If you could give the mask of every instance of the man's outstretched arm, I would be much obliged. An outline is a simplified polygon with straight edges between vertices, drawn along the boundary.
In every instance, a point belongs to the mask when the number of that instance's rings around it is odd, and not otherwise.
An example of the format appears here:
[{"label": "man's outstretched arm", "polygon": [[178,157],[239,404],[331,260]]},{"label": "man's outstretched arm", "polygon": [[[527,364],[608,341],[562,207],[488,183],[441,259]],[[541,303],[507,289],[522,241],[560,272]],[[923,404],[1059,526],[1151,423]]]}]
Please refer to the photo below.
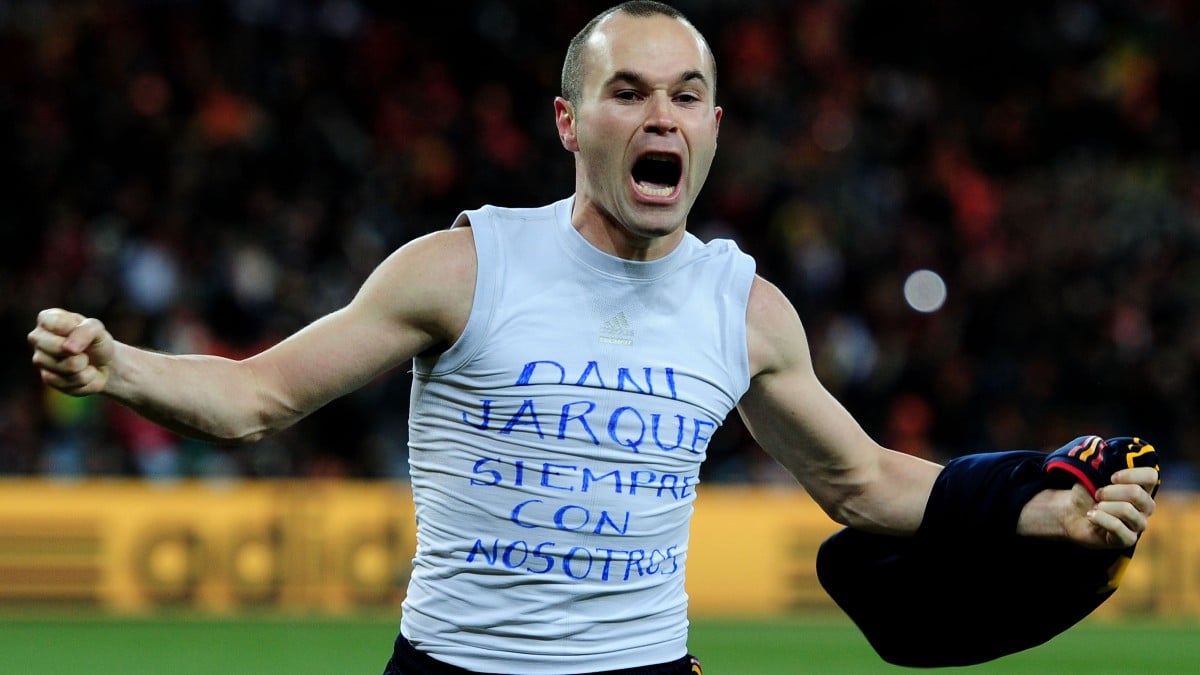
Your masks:
[{"label": "man's outstretched arm", "polygon": [[42,310],[28,339],[33,349],[32,360],[45,384],[75,396],[102,394],[177,432],[216,442],[249,442],[289,426],[340,395],[344,395],[421,352],[450,344],[461,330],[473,296],[475,258],[470,228],[460,228],[431,234],[401,247],[374,270],[351,302],[260,353],[240,361],[209,355],[176,355],[149,351],[117,341],[99,320],[61,309]]},{"label": "man's outstretched arm", "polygon": [[[751,292],[747,321],[752,382],[738,409],[757,442],[795,476],[821,507],[838,523],[870,532],[901,535],[913,535],[923,521],[930,494],[943,466],[878,445],[816,378],[803,326],[792,305],[776,287],[757,278]],[[1016,524],[1017,533],[1043,538],[1066,539],[1094,548],[1122,548],[1137,541],[1155,507],[1150,493],[1159,478],[1156,469],[1139,466],[1114,473],[1111,484],[1097,491],[1095,500],[1083,489],[1042,490],[1027,501]]]}]

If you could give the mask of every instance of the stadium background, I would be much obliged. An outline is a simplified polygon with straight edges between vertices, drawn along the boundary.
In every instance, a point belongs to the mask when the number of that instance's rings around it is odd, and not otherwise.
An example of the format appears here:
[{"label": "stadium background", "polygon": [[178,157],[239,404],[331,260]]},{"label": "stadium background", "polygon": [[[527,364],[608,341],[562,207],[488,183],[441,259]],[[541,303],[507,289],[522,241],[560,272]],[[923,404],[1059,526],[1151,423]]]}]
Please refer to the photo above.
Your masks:
[{"label": "stadium background", "polygon": [[[407,374],[399,371],[319,412],[276,438],[236,450],[180,439],[98,399],[68,399],[43,390],[29,366],[25,337],[38,309],[56,304],[101,317],[123,339],[161,350],[249,354],[345,302],[370,269],[395,247],[484,202],[532,206],[569,193],[573,166],[554,135],[551,105],[567,40],[606,3],[479,0],[406,7],[349,0],[40,2],[0,1],[0,571],[0,613],[53,606],[216,611],[280,608],[345,614],[395,606],[404,552]],[[676,2],[709,38],[719,64],[718,102],[725,108],[717,164],[688,227],[702,237],[731,237],[759,259],[760,272],[783,287],[802,313],[822,379],[881,443],[935,459],[991,449],[1050,448],[1083,433],[1143,435],[1157,444],[1164,463],[1164,511],[1111,611],[1119,616],[1195,617],[1200,598],[1194,511],[1200,348],[1200,126],[1200,7],[1187,1],[908,2],[689,0]],[[829,527],[732,418],[710,447],[704,494],[758,510],[765,547],[731,557],[725,529],[700,506],[696,547],[713,545],[716,568],[693,568],[693,584],[727,592],[712,608],[789,615],[822,601],[801,591],[809,548]],[[935,270],[948,284],[946,304],[926,314],[904,304],[903,281],[916,269]],[[296,542],[313,524],[334,543]],[[770,573],[746,565],[770,560]]]}]

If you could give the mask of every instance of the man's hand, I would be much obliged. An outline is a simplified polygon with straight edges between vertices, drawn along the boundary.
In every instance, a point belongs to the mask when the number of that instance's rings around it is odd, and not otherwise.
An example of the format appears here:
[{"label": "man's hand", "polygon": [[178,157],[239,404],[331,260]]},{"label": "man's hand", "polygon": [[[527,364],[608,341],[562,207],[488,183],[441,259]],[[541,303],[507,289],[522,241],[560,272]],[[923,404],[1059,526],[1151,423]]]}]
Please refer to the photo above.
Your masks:
[{"label": "man's hand", "polygon": [[107,384],[115,349],[114,339],[99,320],[60,309],[47,309],[39,313],[36,326],[28,335],[28,340],[33,349],[32,363],[39,369],[43,383],[70,395],[81,396],[103,392]]},{"label": "man's hand", "polygon": [[1133,546],[1147,527],[1149,517],[1155,512],[1155,501],[1151,495],[1159,483],[1159,471],[1152,467],[1136,467],[1120,470],[1112,474],[1110,484],[1096,490],[1094,499],[1083,484],[1077,482],[1068,489],[1056,490],[1043,490],[1027,503],[1020,516],[1017,529],[1020,534],[1034,536],[1062,537],[1087,547],[1098,549],[1121,549]]},{"label": "man's hand", "polygon": [[[1152,494],[1160,474],[1155,466],[1130,465],[1104,472],[1094,498],[1082,481],[1058,482],[1044,470],[1048,455],[1032,450],[963,455],[948,462],[933,489],[921,531],[910,539],[843,528],[823,542],[817,554],[817,574],[821,585],[858,626],[882,659],[897,665],[921,668],[974,665],[1043,644],[1092,613],[1116,591],[1155,504]],[[1149,460],[1149,444],[1133,448],[1117,443],[1113,451]],[[912,622],[912,607],[923,607],[926,621]],[[1012,521],[1019,513],[1017,537],[1012,536]]]},{"label": "man's hand", "polygon": [[1118,471],[1111,476],[1112,484],[1096,490],[1095,502],[1085,514],[1091,530],[1081,531],[1078,537],[1068,529],[1068,536],[1086,545],[1092,545],[1099,541],[1104,548],[1123,548],[1132,546],[1146,529],[1149,518],[1155,510],[1154,492],[1159,482],[1159,471],[1151,467],[1137,467]]}]

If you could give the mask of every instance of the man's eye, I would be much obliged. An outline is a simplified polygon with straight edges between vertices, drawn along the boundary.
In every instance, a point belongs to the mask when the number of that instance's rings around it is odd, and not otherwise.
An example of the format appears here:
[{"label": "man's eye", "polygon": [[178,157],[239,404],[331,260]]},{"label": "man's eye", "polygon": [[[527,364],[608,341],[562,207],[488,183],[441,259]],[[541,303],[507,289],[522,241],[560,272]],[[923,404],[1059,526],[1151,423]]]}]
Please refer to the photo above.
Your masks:
[{"label": "man's eye", "polygon": [[627,101],[635,101],[640,98],[639,94],[635,91],[631,90],[623,90],[616,93],[616,98],[620,100]]},{"label": "man's eye", "polygon": [[682,93],[684,94],[679,94],[674,98],[678,101],[682,103],[695,103],[700,101],[699,97],[693,94],[689,93]]}]

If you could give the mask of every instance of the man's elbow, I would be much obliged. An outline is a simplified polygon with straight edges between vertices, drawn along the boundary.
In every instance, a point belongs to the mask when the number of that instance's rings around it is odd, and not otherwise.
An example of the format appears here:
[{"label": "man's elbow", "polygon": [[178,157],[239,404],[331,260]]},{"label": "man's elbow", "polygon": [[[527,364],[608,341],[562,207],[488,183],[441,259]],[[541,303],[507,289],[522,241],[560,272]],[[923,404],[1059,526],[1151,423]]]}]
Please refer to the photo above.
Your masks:
[{"label": "man's elbow", "polygon": [[819,507],[836,523],[848,527],[863,528],[871,523],[870,510],[864,507],[867,491],[867,484],[844,477],[833,479],[827,478],[817,483],[801,481]]}]

